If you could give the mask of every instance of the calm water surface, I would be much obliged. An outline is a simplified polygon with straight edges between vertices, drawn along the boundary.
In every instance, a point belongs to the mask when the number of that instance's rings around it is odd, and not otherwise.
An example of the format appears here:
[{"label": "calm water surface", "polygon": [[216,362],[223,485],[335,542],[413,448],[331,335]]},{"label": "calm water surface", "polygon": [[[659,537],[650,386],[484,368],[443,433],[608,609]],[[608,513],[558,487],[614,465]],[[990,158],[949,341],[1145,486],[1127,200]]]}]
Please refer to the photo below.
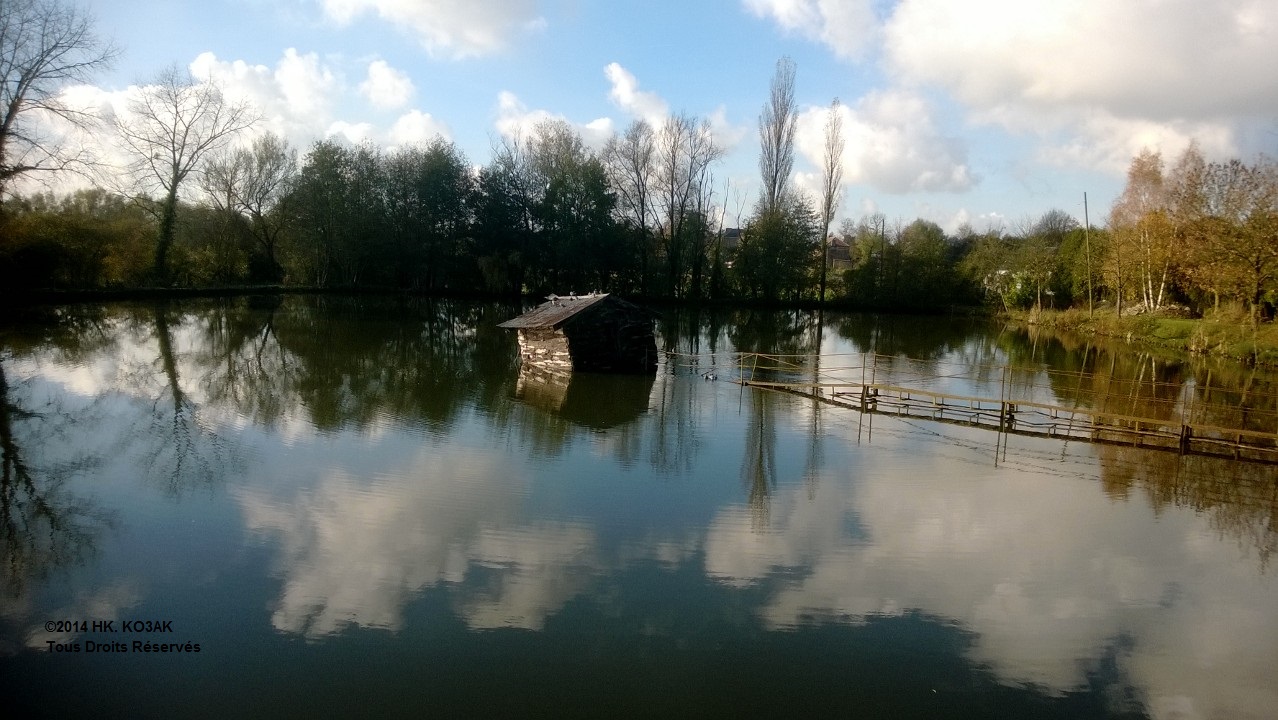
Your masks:
[{"label": "calm water surface", "polygon": [[[787,312],[666,313],[658,325],[665,359],[655,378],[577,376],[567,385],[520,375],[514,336],[493,327],[519,308],[458,302],[291,297],[287,298],[83,307],[8,322],[0,332],[4,561],[0,576],[0,671],[12,717],[436,716],[440,717],[711,716],[1274,718],[1278,713],[1278,473],[1268,466],[1117,447],[1011,437],[1001,452],[997,433],[954,425],[872,416],[734,385],[733,351],[883,353],[879,377],[927,366],[953,390],[989,390],[993,366],[1030,385],[1051,369],[1103,368],[1114,377],[1156,381],[1127,397],[1133,409],[1218,385],[1241,406],[1266,404],[1273,378],[1241,368],[1169,361],[943,319],[883,319]],[[181,644],[183,652],[139,652],[135,643]],[[1047,379],[1044,392],[1068,403],[1072,389]],[[145,621],[167,623],[171,632],[145,632]]]}]

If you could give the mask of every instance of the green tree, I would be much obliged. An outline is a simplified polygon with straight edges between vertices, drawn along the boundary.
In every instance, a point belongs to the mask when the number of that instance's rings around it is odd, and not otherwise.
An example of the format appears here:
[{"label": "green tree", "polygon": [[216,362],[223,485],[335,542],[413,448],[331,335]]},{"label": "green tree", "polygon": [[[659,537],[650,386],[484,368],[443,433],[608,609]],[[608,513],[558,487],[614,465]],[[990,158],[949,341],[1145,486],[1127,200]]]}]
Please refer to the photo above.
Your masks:
[{"label": "green tree", "polygon": [[901,266],[896,302],[896,306],[918,310],[926,310],[947,306],[953,302],[956,290],[949,243],[942,228],[934,222],[919,219],[902,229],[899,239]]},{"label": "green tree", "polygon": [[799,195],[791,192],[781,206],[771,209],[765,207],[766,197],[761,197],[754,216],[744,230],[736,258],[735,270],[741,287],[751,298],[769,301],[785,299],[797,300],[810,281],[809,274],[815,252],[819,246],[817,235],[821,225],[818,213]]},{"label": "green tree", "polygon": [[474,253],[484,285],[489,291],[518,295],[523,293],[534,231],[530,208],[515,163],[511,157],[499,154],[489,165],[481,169],[476,182],[475,215],[472,228]]},{"label": "green tree", "polygon": [[974,238],[969,251],[959,264],[960,270],[989,297],[997,298],[1004,310],[1011,310],[1020,305],[1025,284],[1018,271],[1017,252],[1014,241],[996,230],[992,230]]},{"label": "green tree", "polygon": [[1260,320],[1261,305],[1278,280],[1278,164],[1263,158],[1250,166],[1237,159],[1210,164],[1207,169],[1207,196],[1208,220],[1200,225],[1200,240],[1206,255],[1212,257],[1216,282],[1234,297],[1250,307],[1253,326]]},{"label": "green tree", "polygon": [[127,199],[100,189],[84,189],[59,199],[47,193],[13,201],[5,232],[0,240],[0,286],[11,292],[39,288],[88,288],[139,284],[149,266],[154,225],[148,216]]},{"label": "green tree", "polygon": [[289,202],[295,213],[297,224],[294,230],[299,238],[297,263],[316,286],[323,287],[345,280],[339,277],[339,269],[347,252],[348,234],[351,224],[348,194],[350,179],[355,173],[355,151],[332,140],[325,140],[315,144],[306,157]]},{"label": "green tree", "polygon": [[620,135],[613,135],[605,145],[602,156],[610,187],[615,194],[619,236],[618,253],[629,258],[638,276],[633,278],[632,287],[642,293],[647,291],[658,244],[652,230],[658,223],[654,204],[656,192],[656,134],[651,125],[643,120],[636,120]]},{"label": "green tree", "polygon": [[885,308],[888,304],[886,272],[889,265],[895,265],[896,247],[888,243],[886,217],[878,213],[862,217],[857,223],[846,220],[841,230],[842,237],[849,245],[849,267],[844,273],[844,284],[846,291],[846,299],[855,306],[865,308]]},{"label": "green tree", "polygon": [[469,166],[463,154],[450,142],[438,138],[426,145],[404,148],[386,158],[386,199],[389,231],[393,244],[397,270],[396,285],[434,291],[446,286],[451,276],[456,272],[463,241],[468,234],[473,187]]}]

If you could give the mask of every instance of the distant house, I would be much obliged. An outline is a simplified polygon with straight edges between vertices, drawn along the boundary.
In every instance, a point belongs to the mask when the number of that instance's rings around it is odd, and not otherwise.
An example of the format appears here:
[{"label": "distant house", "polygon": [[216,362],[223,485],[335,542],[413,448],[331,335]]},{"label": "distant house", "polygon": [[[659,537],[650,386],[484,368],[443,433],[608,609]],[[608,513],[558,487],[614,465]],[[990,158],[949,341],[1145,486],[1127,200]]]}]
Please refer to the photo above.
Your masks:
[{"label": "distant house", "polygon": [[851,266],[851,249],[849,243],[841,237],[830,235],[827,247],[827,264],[832,267],[839,268]]},{"label": "distant house", "polygon": [[722,231],[721,238],[722,242],[721,246],[724,251],[735,250],[740,244],[743,231],[739,228],[727,228]]},{"label": "distant house", "polygon": [[586,371],[591,372],[652,374],[656,371],[657,355],[652,314],[643,308],[608,294],[593,293],[589,295],[550,296],[547,301],[518,317],[502,323],[498,327],[517,330],[521,361],[552,372]]}]

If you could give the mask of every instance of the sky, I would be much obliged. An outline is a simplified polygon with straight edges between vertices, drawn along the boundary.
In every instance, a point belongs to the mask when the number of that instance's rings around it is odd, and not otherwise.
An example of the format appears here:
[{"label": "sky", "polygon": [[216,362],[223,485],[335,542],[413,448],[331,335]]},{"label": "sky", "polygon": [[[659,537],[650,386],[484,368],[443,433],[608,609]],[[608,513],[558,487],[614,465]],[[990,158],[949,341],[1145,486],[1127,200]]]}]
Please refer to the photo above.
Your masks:
[{"label": "sky", "polygon": [[441,136],[456,143],[473,165],[485,165],[500,138],[527,131],[541,118],[565,118],[596,148],[637,117],[654,121],[680,111],[708,120],[726,155],[714,174],[726,226],[741,224],[758,194],[758,119],[779,57],[795,62],[798,121],[794,183],[817,196],[825,119],[837,97],[845,134],[844,187],[838,220],[880,211],[892,220],[930,219],[952,232],[962,224],[1010,230],[1055,208],[1084,221],[1084,192],[1092,225],[1103,224],[1133,156],[1144,148],[1161,151],[1169,164],[1194,140],[1209,159],[1278,155],[1278,6],[1274,0],[656,0],[161,0],[89,0],[98,31],[121,47],[121,58],[91,86],[73,89],[77,99],[121,111],[131,94],[172,64],[220,84],[229,98],[250,100],[263,116],[256,130],[280,133],[303,153],[319,139],[368,140],[388,149]]}]

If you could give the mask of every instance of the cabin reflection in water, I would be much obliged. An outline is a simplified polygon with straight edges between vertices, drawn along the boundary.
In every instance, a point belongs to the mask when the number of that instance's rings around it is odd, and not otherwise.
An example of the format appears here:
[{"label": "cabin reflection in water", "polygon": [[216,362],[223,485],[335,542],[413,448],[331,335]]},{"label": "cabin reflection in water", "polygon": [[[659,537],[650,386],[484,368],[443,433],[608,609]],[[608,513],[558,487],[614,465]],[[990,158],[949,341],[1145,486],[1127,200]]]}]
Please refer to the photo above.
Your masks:
[{"label": "cabin reflection in water", "polygon": [[605,375],[601,374],[556,372],[533,363],[523,363],[520,368],[515,392],[516,400],[576,425],[596,430],[604,430],[632,423],[647,412],[655,375]]}]

